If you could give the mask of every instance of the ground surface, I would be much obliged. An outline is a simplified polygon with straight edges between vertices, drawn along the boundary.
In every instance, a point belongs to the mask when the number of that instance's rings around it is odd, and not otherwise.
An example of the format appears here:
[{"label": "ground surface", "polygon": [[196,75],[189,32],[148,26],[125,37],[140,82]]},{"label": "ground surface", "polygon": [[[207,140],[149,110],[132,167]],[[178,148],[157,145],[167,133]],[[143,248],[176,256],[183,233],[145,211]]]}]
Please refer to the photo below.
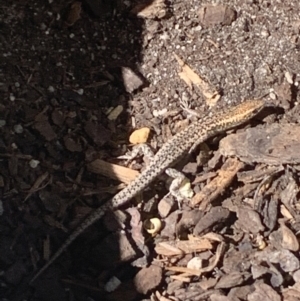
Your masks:
[{"label": "ground surface", "polygon": [[[296,1],[254,1],[240,0],[203,3],[195,0],[156,1],[148,19],[145,15],[135,16],[140,9],[134,1],[104,1],[69,2],[57,0],[50,1],[0,1],[0,190],[1,194],[0,207],[0,300],[142,300],[141,293],[154,293],[152,300],[175,297],[180,300],[300,300],[300,276],[298,234],[299,210],[298,201],[299,147],[298,122],[300,118],[299,102],[300,62],[300,4]],[[113,220],[117,218],[111,214],[85,232],[36,283],[28,285],[35,271],[41,267],[50,250],[55,251],[92,208],[98,207],[118,191],[120,182],[91,172],[86,166],[96,159],[122,164],[116,157],[125,153],[129,144],[128,137],[134,128],[147,127],[151,129],[150,145],[156,150],[185,123],[186,114],[180,107],[187,104],[202,113],[212,104],[195,85],[191,89],[179,75],[180,67],[174,53],[222,96],[216,107],[224,107],[254,98],[262,98],[279,106],[265,112],[251,123],[255,131],[239,130],[245,135],[223,143],[219,152],[219,139],[210,141],[201,156],[190,158],[184,170],[192,181],[195,192],[202,192],[207,203],[201,211],[185,202],[181,212],[172,198],[156,205],[168,191],[159,182],[143,195],[144,202],[150,200],[151,208],[143,208],[146,217],[157,216],[166,224],[163,232],[153,239],[141,231],[138,210],[125,211],[131,225],[120,212],[119,217],[126,225],[125,229]],[[178,256],[172,247],[167,255],[153,247],[162,241],[187,241],[187,232],[199,237],[209,232],[214,234],[212,246]],[[193,270],[209,268],[197,276],[182,270],[169,271],[166,267],[185,267],[193,257],[199,257],[201,265],[191,265]],[[118,290],[108,294],[104,287],[114,275],[122,282]],[[260,148],[247,146],[239,153],[238,147],[251,140],[261,142]],[[226,171],[226,185],[220,178],[215,185],[212,179],[217,178],[221,171]],[[136,161],[128,167],[139,170],[143,167],[143,161]],[[118,118],[110,118],[111,109],[121,107]],[[138,238],[146,248],[138,247]],[[208,200],[216,190],[216,198]],[[205,6],[215,4],[216,8]]]}]

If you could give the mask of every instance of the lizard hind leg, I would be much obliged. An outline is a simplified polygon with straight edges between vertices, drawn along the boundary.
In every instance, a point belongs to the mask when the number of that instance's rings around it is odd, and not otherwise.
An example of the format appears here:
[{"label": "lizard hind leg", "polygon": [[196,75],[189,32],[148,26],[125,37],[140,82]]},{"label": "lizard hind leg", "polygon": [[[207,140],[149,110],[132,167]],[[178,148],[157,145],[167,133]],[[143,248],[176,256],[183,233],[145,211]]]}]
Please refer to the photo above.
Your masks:
[{"label": "lizard hind leg", "polygon": [[128,163],[134,159],[139,155],[142,155],[150,159],[151,159],[154,157],[154,153],[150,147],[146,144],[142,143],[135,146],[133,148],[131,152],[127,153],[124,155],[118,157],[118,159],[125,159],[127,163]]}]

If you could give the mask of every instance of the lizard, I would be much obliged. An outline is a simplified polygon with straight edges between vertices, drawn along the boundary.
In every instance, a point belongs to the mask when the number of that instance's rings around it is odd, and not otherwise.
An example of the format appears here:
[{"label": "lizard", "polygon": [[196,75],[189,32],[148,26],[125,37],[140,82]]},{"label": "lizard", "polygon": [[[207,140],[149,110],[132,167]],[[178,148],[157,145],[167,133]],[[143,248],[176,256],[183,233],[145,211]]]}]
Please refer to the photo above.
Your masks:
[{"label": "lizard", "polygon": [[263,100],[257,99],[246,101],[238,105],[227,108],[213,114],[207,114],[193,122],[184,129],[176,134],[160,148],[144,171],[143,171],[131,182],[111,199],[95,210],[73,231],[62,245],[50,259],[35,275],[30,282],[31,283],[37,279],[68,247],[83,231],[98,220],[109,210],[115,210],[127,203],[139,193],[149,186],[155,179],[169,168],[173,166],[181,157],[195,149],[195,147],[208,139],[221,133],[245,123],[261,111],[267,105]]}]

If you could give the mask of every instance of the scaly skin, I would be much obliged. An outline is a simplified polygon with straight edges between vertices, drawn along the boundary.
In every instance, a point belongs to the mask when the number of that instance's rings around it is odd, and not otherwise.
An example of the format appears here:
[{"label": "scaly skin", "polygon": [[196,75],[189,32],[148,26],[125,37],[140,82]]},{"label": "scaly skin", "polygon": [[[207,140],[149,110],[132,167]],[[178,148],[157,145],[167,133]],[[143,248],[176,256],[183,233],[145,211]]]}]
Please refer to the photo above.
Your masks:
[{"label": "scaly skin", "polygon": [[167,142],[166,142],[156,154],[151,162],[143,172],[125,188],[117,194],[109,201],[91,213],[82,224],[78,226],[65,242],[42,268],[38,272],[31,281],[31,283],[45,271],[80,234],[88,227],[98,220],[105,214],[107,210],[115,210],[119,207],[127,203],[134,197],[143,190],[161,174],[181,158],[181,156],[188,152],[196,146],[213,136],[242,124],[249,120],[253,117],[265,107],[265,103],[261,100],[250,100],[236,106],[215,113],[213,116],[207,115],[191,124],[186,128],[174,136]]}]

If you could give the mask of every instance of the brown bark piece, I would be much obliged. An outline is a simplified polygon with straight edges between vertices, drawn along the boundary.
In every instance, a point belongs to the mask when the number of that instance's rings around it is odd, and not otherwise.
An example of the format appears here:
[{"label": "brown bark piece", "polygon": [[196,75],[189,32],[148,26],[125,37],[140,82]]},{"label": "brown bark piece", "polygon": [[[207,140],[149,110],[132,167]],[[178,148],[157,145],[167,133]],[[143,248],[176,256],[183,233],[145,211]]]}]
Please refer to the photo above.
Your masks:
[{"label": "brown bark piece", "polygon": [[265,228],[262,223],[259,214],[255,211],[250,208],[248,208],[244,206],[237,209],[238,222],[237,220],[236,225],[236,226],[240,228],[245,232],[254,234],[258,234],[260,232],[265,230]]},{"label": "brown bark piece", "polygon": [[265,178],[269,176],[275,172],[278,171],[278,167],[267,166],[269,168],[251,170],[243,171],[238,173],[237,176],[238,182],[242,182],[245,184],[252,183],[256,182],[261,181]]},{"label": "brown bark piece", "polygon": [[199,204],[199,209],[204,211],[206,207],[223,192],[224,189],[229,186],[238,171],[244,167],[244,164],[235,158],[229,158],[224,164],[218,172],[218,175],[198,193],[192,198],[191,203],[192,206],[195,206]]},{"label": "brown bark piece", "polygon": [[218,281],[218,279],[214,278],[210,278],[206,279],[202,279],[200,282],[199,280],[199,286],[200,286],[202,290],[208,290],[214,287],[215,287],[215,286]]},{"label": "brown bark piece", "polygon": [[154,289],[161,283],[162,279],[162,270],[161,268],[157,266],[151,265],[151,266],[141,269],[136,275],[134,279],[135,286],[138,292],[143,294],[147,294],[149,291]]},{"label": "brown bark piece", "polygon": [[243,132],[230,135],[220,141],[220,151],[223,156],[235,156],[245,163],[252,163],[257,162],[271,165],[290,164],[300,164],[300,141],[299,139],[300,125],[294,124],[286,124],[282,125],[276,124],[271,124],[265,127],[260,127],[250,128]]},{"label": "brown bark piece", "polygon": [[210,296],[210,300],[213,301],[231,301],[231,299],[225,296],[218,293],[217,294],[213,294]]},{"label": "brown bark piece", "polygon": [[175,211],[170,214],[164,220],[164,226],[160,233],[161,237],[164,237],[168,239],[175,239],[176,235],[176,227],[179,217],[180,213],[178,209],[177,211]]},{"label": "brown bark piece", "polygon": [[229,250],[225,255],[223,261],[223,265],[222,270],[227,274],[229,274],[236,271],[236,272],[243,273],[250,269],[251,265],[251,260],[250,262],[251,257],[254,252],[255,251],[249,250],[236,250],[232,249],[234,250]]},{"label": "brown bark piece", "polygon": [[71,152],[80,152],[82,151],[82,147],[80,143],[80,141],[77,141],[71,137],[65,136],[64,138],[64,142],[66,149],[70,151]]},{"label": "brown bark piece", "polygon": [[129,213],[131,217],[130,221],[131,231],[131,237],[136,244],[136,245],[146,256],[149,252],[148,248],[145,242],[145,237],[143,234],[143,222],[142,222],[140,213],[137,208],[128,208],[127,211]]},{"label": "brown bark piece", "polygon": [[283,300],[290,301],[300,301],[300,282],[298,281],[292,286],[290,286],[284,290],[283,295]]},{"label": "brown bark piece", "polygon": [[299,242],[295,233],[295,229],[292,228],[294,227],[289,227],[285,225],[283,221],[279,221],[280,227],[277,231],[273,231],[269,236],[269,238],[270,244],[277,248],[279,248],[279,246],[283,249],[289,250],[295,252],[299,251]]},{"label": "brown bark piece", "polygon": [[125,233],[121,231],[118,233],[110,234],[99,244],[93,248],[91,256],[95,255],[96,256],[101,256],[103,264],[103,268],[104,266],[108,267],[112,265],[116,265],[131,261],[137,257],[136,251],[133,246],[134,244],[129,237],[127,237]]},{"label": "brown bark piece", "polygon": [[48,141],[50,141],[56,139],[57,136],[50,124],[48,120],[39,120],[34,124],[34,128]]},{"label": "brown bark piece", "polygon": [[288,273],[292,273],[299,269],[300,265],[300,262],[298,256],[291,252],[292,251],[281,249],[283,250],[278,250],[264,249],[264,251],[255,253],[252,259],[252,264],[259,265],[260,265],[264,262],[269,262],[273,264],[279,265],[279,266],[284,272]]},{"label": "brown bark piece", "polygon": [[250,273],[246,273],[242,274],[238,272],[232,272],[232,273],[225,275],[222,276],[219,280],[215,287],[215,288],[222,289],[226,289],[241,285],[242,284],[250,277]]},{"label": "brown bark piece", "polygon": [[190,229],[194,227],[202,218],[204,214],[203,212],[196,209],[196,210],[187,211],[183,211],[182,213],[182,217],[178,223],[177,224],[176,228],[177,236],[181,237],[187,233],[189,233]]},{"label": "brown bark piece", "polygon": [[160,216],[164,218],[168,216],[169,215],[171,211],[174,206],[174,202],[173,199],[169,198],[163,198],[158,204],[158,211]]},{"label": "brown bark piece", "polygon": [[293,218],[297,218],[298,213],[295,210],[293,204],[293,200],[296,200],[299,192],[299,186],[293,178],[289,176],[287,186],[281,191],[280,196],[281,203],[283,203],[290,212],[293,217]]},{"label": "brown bark piece", "polygon": [[216,224],[222,223],[224,221],[229,217],[230,212],[229,210],[219,206],[217,207],[213,207],[197,224],[194,229],[193,234],[197,236],[203,234],[204,232],[208,232],[209,229]]},{"label": "brown bark piece", "polygon": [[99,146],[101,146],[105,144],[110,138],[112,133],[108,130],[102,125],[89,120],[90,121],[87,121],[84,127],[84,129],[87,134],[93,141],[93,142]]},{"label": "brown bark piece", "polygon": [[61,126],[63,125],[65,118],[65,117],[62,110],[56,109],[54,109],[51,115],[52,122],[56,125]]},{"label": "brown bark piece", "polygon": [[110,178],[118,180],[124,183],[128,184],[136,178],[139,173],[138,171],[128,168],[114,164],[106,162],[100,159],[97,159],[92,162],[88,164],[87,163],[87,168],[89,171],[94,173],[103,175]]},{"label": "brown bark piece", "polygon": [[248,295],[248,300],[251,301],[263,300],[268,301],[278,301],[282,300],[278,293],[270,286],[266,284],[262,283],[254,283],[255,291],[252,293]]}]

